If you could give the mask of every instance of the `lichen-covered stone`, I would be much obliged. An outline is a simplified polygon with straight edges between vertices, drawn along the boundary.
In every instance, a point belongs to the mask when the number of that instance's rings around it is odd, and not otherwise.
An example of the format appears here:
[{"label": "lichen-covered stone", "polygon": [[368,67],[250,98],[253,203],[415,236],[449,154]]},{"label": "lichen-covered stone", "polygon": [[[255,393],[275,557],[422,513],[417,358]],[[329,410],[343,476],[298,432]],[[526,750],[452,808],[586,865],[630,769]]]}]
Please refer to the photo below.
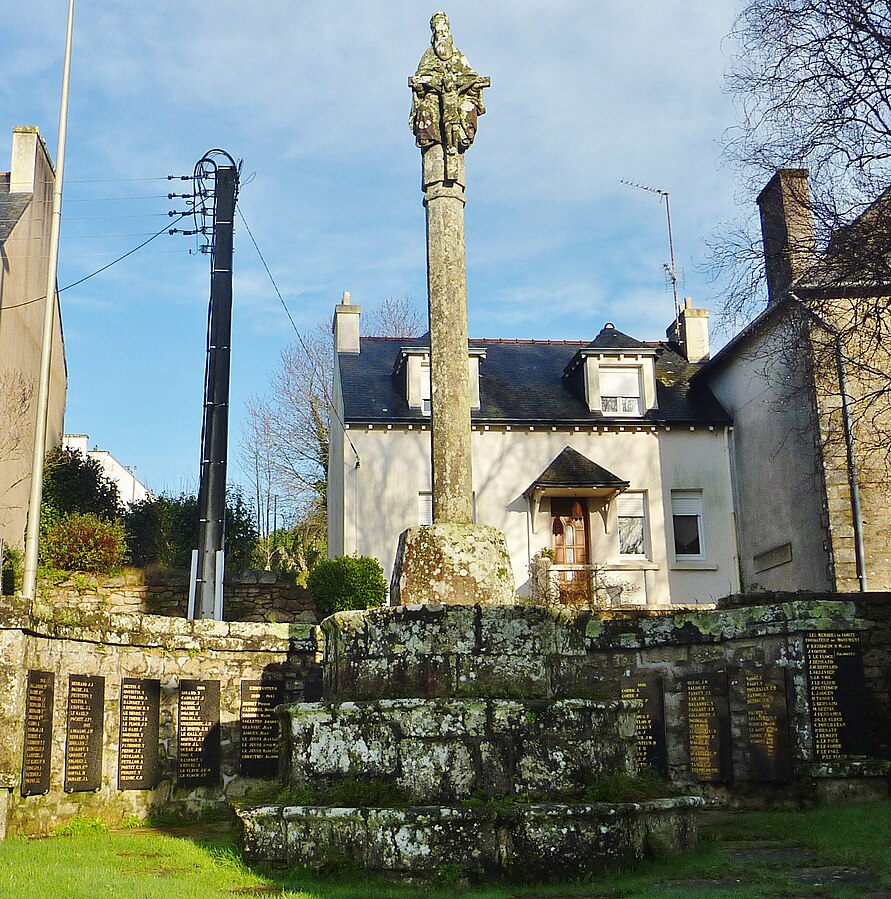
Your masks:
[{"label": "lichen-covered stone", "polygon": [[433,525],[411,528],[400,534],[391,586],[391,604],[396,605],[429,604],[511,604],[515,602],[515,589],[510,558],[504,534],[497,528],[486,525],[439,523]]},{"label": "lichen-covered stone", "polygon": [[638,704],[622,701],[465,699],[402,699],[332,703],[300,703],[281,709],[288,721],[290,783],[296,787],[323,788],[338,778],[389,782],[418,802],[453,802],[479,795],[527,796],[552,799],[579,794],[585,785],[608,774],[634,772],[634,722]]},{"label": "lichen-covered stone", "polygon": [[506,876],[523,880],[563,880],[625,866],[648,858],[685,851],[695,846],[694,812],[704,801],[693,797],[636,803],[616,804],[517,804],[509,806],[468,808],[426,806],[400,809],[351,809],[296,806],[281,808],[263,807],[239,810],[245,859],[329,869],[339,866],[391,873],[432,875],[447,866],[469,876]]},{"label": "lichen-covered stone", "polygon": [[529,606],[473,605],[439,605],[396,606],[357,612],[336,613],[321,623],[325,636],[325,696],[330,699],[459,696],[548,698],[596,695],[597,673],[588,663],[585,651],[586,613],[575,614]]}]

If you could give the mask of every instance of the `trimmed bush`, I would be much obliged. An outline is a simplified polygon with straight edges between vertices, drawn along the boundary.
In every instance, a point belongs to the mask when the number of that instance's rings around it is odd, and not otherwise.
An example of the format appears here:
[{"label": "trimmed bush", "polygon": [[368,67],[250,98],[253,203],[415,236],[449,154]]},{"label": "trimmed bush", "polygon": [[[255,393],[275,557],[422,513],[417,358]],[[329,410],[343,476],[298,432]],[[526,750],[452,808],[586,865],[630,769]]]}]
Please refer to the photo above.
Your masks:
[{"label": "trimmed bush", "polygon": [[40,551],[40,562],[45,567],[67,571],[80,571],[100,574],[108,572],[123,565],[126,559],[126,543],[123,525],[119,520],[113,521],[105,520],[93,513],[71,513],[66,515],[61,515],[46,523],[41,536]]},{"label": "trimmed bush", "polygon": [[344,610],[358,610],[380,606],[387,602],[388,590],[382,568],[376,558],[364,557],[340,557],[322,562],[311,571],[307,579],[307,586],[320,611],[325,615]]}]

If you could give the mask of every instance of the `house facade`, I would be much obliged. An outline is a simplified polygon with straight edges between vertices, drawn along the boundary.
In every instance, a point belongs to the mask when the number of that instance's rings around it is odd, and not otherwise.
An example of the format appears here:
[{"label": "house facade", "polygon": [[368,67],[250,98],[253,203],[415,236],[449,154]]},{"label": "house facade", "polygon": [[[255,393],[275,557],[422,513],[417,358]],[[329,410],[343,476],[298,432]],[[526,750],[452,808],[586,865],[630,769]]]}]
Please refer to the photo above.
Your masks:
[{"label": "house facade", "polygon": [[[13,134],[10,172],[0,174],[0,539],[11,545],[22,546],[26,521],[36,417],[36,409],[50,237],[54,168],[43,140],[36,127],[15,127]],[[47,448],[58,447],[61,443],[67,384],[65,352],[58,297],[56,293],[48,300],[55,305],[47,430]]]},{"label": "house facade", "polygon": [[[549,582],[562,593],[587,595],[597,601],[645,606],[711,601],[739,589],[730,466],[731,419],[707,387],[693,388],[691,379],[708,356],[707,314],[687,304],[665,342],[640,341],[607,324],[593,340],[571,341],[470,340],[467,371],[471,382],[474,513],[477,522],[498,526],[506,535],[519,594],[534,593],[542,563]],[[330,556],[356,554],[376,557],[390,576],[399,535],[404,529],[431,521],[429,346],[426,339],[360,338],[360,308],[347,302],[336,308],[334,323],[336,349],[328,487]]]},{"label": "house facade", "polygon": [[769,303],[763,312],[702,368],[693,380],[710,388],[735,422],[731,438],[742,584],[745,589],[866,591],[891,589],[891,437],[891,342],[888,330],[891,281],[888,250],[891,218],[887,193],[832,237],[825,249],[817,252],[812,206],[806,170],[780,170],[759,195]]}]

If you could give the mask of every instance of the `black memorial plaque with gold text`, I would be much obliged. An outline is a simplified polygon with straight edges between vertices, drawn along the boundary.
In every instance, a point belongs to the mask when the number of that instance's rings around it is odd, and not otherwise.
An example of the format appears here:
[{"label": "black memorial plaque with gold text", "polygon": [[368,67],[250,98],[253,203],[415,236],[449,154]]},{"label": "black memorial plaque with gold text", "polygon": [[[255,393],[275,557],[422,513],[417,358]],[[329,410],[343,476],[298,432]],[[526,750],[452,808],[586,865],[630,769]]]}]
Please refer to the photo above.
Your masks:
[{"label": "black memorial plaque with gold text", "polygon": [[241,740],[241,773],[246,776],[261,777],[277,777],[278,771],[280,723],[275,713],[275,707],[281,704],[283,697],[283,685],[279,683],[270,683],[257,680],[241,680],[240,726]]},{"label": "black memorial plaque with gold text", "polygon": [[688,745],[691,774],[700,782],[721,783],[730,782],[732,775],[732,761],[728,685],[726,671],[719,671],[686,678]]},{"label": "black memorial plaque with gold text", "polygon": [[68,693],[64,791],[69,792],[96,791],[101,787],[104,716],[105,678],[100,676],[70,675]]},{"label": "black memorial plaque with gold text", "polygon": [[804,634],[815,760],[822,761],[870,756],[873,750],[860,636],[855,632],[822,632]]},{"label": "black memorial plaque with gold text", "polygon": [[188,787],[217,785],[220,778],[220,682],[216,680],[181,680],[179,685],[178,748],[178,785]]},{"label": "black memorial plaque with gold text", "polygon": [[47,793],[50,787],[50,773],[52,726],[54,694],[54,674],[51,672],[28,670],[25,706],[24,740],[21,785],[20,790],[22,796],[39,795]]},{"label": "black memorial plaque with gold text", "polygon": [[159,728],[161,685],[158,679],[123,678],[121,682],[119,754],[118,769],[118,789],[123,790],[142,790],[153,789],[159,781]]},{"label": "black memorial plaque with gold text", "polygon": [[621,678],[621,699],[626,700],[634,700],[643,702],[643,707],[636,715],[636,741],[637,759],[639,767],[648,767],[664,776],[668,776],[668,764],[664,706],[663,680],[659,675],[644,674],[637,676]]},{"label": "black memorial plaque with gold text", "polygon": [[749,780],[761,782],[789,782],[792,777],[792,766],[786,679],[786,668],[769,667],[761,669],[742,669],[734,673],[734,682],[737,689],[743,692],[748,725],[748,754]]}]

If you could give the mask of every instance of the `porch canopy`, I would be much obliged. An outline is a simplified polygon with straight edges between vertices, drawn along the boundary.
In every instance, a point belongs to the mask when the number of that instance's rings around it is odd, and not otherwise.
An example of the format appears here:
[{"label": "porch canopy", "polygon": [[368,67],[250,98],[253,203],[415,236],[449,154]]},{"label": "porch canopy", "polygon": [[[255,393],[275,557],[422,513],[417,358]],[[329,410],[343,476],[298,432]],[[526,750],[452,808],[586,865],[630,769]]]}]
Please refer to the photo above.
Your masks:
[{"label": "porch canopy", "polygon": [[596,508],[605,520],[610,502],[619,494],[628,488],[630,482],[623,479],[589,459],[568,445],[526,489],[523,494],[530,502],[534,527],[534,512],[543,496],[581,496],[594,497],[600,500]]}]

